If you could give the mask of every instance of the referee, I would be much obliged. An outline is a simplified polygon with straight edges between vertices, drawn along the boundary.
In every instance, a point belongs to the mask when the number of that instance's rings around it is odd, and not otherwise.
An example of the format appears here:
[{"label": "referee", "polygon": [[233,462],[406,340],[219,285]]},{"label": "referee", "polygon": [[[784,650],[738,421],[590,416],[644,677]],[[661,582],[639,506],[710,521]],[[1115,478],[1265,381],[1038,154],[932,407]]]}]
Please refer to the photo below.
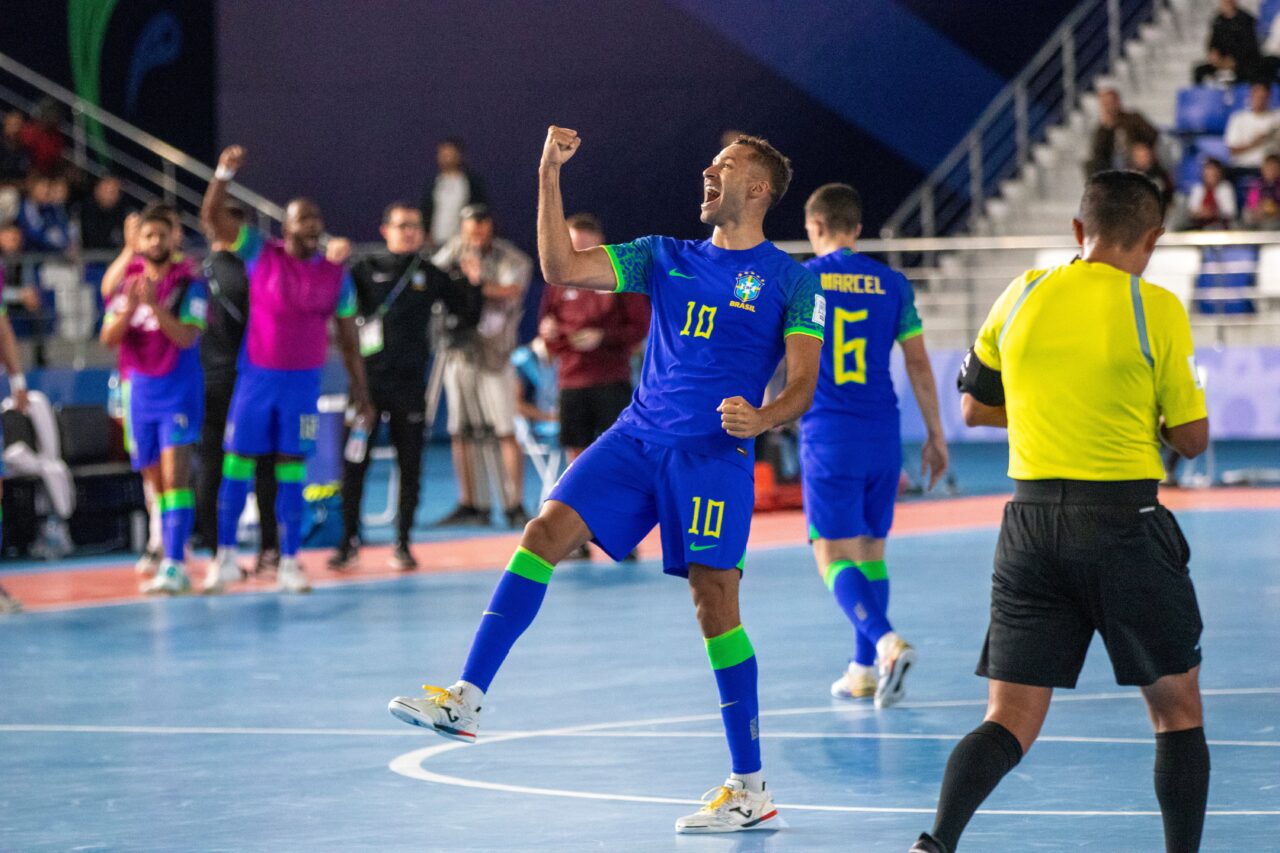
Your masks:
[{"label": "referee", "polygon": [[962,368],[959,381],[966,424],[1008,427],[1014,497],[1006,507],[995,557],[990,624],[977,672],[990,680],[986,720],[956,745],[945,770],[934,826],[912,848],[913,853],[952,853],[973,813],[1037,739],[1055,688],[1073,688],[1095,630],[1102,635],[1118,684],[1140,686],[1156,733],[1154,784],[1163,817],[1166,852],[1187,853],[1199,848],[1209,781],[1209,763],[1198,684],[1201,620],[1188,566],[1190,551],[1173,515],[1158,503],[1157,483],[1162,477],[1160,438],[1188,458],[1203,452],[1209,440],[1204,395],[1197,378],[1189,321],[1177,296],[1140,278],[1163,231],[1163,207],[1157,186],[1137,172],[1108,171],[1089,178],[1073,228],[1082,256],[1066,266],[1022,274],[997,300]]}]

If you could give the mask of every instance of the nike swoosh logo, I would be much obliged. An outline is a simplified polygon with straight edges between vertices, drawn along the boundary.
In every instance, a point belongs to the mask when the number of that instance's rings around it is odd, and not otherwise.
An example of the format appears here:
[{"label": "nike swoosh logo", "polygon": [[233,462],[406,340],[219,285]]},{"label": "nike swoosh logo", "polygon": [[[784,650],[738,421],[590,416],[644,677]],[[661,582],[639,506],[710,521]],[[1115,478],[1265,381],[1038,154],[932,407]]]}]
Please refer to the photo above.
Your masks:
[{"label": "nike swoosh logo", "polygon": [[718,706],[722,709],[738,704],[739,699],[728,703],[722,703]]},{"label": "nike swoosh logo", "polygon": [[482,618],[485,616],[491,615],[499,617],[502,617],[502,614],[497,612],[487,610],[482,613]]},{"label": "nike swoosh logo", "polygon": [[667,274],[671,277],[690,279],[696,279],[696,276],[688,275],[681,272],[677,268],[672,268]]},{"label": "nike swoosh logo", "polygon": [[719,546],[715,544],[711,544],[703,545],[695,543],[690,546],[691,551],[699,551],[706,550],[718,547]]}]

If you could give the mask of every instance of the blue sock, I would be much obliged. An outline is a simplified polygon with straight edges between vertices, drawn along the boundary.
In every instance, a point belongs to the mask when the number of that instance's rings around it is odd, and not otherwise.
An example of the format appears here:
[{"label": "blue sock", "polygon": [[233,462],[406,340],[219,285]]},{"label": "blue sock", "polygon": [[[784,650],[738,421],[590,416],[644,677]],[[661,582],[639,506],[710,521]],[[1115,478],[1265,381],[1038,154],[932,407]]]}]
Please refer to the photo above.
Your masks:
[{"label": "blue sock", "polygon": [[744,628],[740,625],[723,634],[705,640],[708,654],[718,686],[722,718],[731,756],[733,774],[751,774],[762,770],[758,728],[757,663],[752,646]]},{"label": "blue sock", "polygon": [[825,579],[838,604],[857,630],[859,642],[855,650],[855,662],[862,665],[873,665],[875,658],[875,644],[885,634],[893,630],[887,618],[888,585],[885,564],[882,560],[857,563],[846,561],[835,561],[826,568]]},{"label": "blue sock", "polygon": [[275,467],[278,485],[277,489],[276,512],[280,535],[280,553],[282,557],[294,557],[300,549],[304,507],[305,463],[299,459],[277,463]]},{"label": "blue sock", "polygon": [[516,641],[534,620],[544,598],[554,568],[550,563],[521,546],[512,557],[495,590],[476,633],[460,679],[486,691]]},{"label": "blue sock", "polygon": [[194,524],[194,502],[192,489],[171,489],[158,496],[162,515],[162,534],[164,555],[166,559],[179,563],[184,562],[186,544],[191,534]]},{"label": "blue sock", "polygon": [[255,464],[253,460],[230,453],[226,453],[223,462],[223,477],[219,491],[217,512],[218,516],[218,539],[217,544],[219,548],[234,548],[237,543],[237,532],[239,520],[243,511],[254,473]]}]

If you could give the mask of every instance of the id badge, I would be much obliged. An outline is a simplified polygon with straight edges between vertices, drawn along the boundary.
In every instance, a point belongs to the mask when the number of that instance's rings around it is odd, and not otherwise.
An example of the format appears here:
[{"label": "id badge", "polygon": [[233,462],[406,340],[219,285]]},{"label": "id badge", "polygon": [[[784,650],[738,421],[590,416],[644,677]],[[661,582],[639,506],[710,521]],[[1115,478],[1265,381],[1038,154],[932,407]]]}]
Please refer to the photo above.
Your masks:
[{"label": "id badge", "polygon": [[366,358],[381,352],[384,348],[383,325],[381,316],[365,317],[358,327],[359,347],[361,356]]}]

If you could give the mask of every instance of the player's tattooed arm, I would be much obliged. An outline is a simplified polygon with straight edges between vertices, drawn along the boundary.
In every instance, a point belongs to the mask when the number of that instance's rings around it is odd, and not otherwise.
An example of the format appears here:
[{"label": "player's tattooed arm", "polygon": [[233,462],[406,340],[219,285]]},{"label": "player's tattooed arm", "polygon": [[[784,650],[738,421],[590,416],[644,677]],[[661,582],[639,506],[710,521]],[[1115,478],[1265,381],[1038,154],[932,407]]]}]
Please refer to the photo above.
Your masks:
[{"label": "player's tattooed arm", "polygon": [[244,162],[244,150],[238,144],[227,148],[221,153],[215,175],[209,184],[202,201],[201,212],[201,221],[210,240],[226,244],[234,243],[239,234],[240,224],[231,214],[227,207],[228,187],[231,179]]},{"label": "player's tattooed arm", "polygon": [[128,266],[136,253],[137,237],[141,218],[139,213],[134,212],[127,215],[124,224],[124,245],[119,255],[112,262],[104,273],[100,286],[100,293],[105,303],[109,303],[119,288],[124,279]]},{"label": "player's tattooed arm", "polygon": [[717,410],[722,414],[722,427],[734,438],[752,438],[776,426],[795,420],[810,407],[818,379],[823,340],[809,335],[793,334],[786,337],[786,385],[773,401],[757,409],[740,396],[724,399]]},{"label": "player's tattooed arm", "polygon": [[539,259],[544,280],[550,284],[608,291],[613,291],[617,284],[612,262],[604,249],[599,246],[579,252],[573,248],[566,222],[560,184],[560,169],[578,150],[581,140],[575,130],[551,126],[548,131],[539,170],[539,195],[537,224]]}]

